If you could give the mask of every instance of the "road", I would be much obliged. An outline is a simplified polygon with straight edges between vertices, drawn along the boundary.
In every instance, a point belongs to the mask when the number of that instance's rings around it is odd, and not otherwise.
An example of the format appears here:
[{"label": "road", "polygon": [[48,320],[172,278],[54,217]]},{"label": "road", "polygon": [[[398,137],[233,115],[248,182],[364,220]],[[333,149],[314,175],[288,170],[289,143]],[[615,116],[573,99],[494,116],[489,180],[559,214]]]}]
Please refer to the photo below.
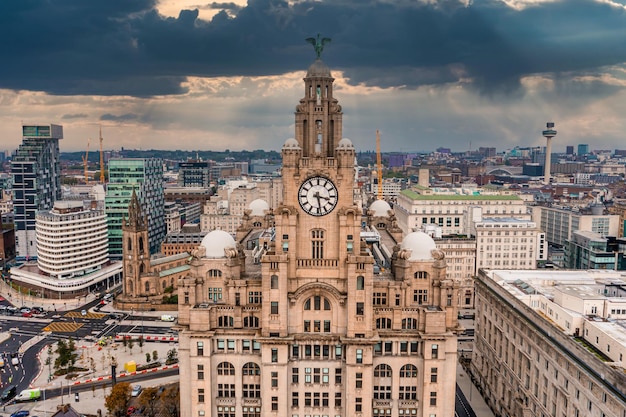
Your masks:
[{"label": "road", "polygon": [[467,399],[461,390],[458,384],[456,385],[455,406],[455,417],[476,417],[476,415],[472,408]]}]

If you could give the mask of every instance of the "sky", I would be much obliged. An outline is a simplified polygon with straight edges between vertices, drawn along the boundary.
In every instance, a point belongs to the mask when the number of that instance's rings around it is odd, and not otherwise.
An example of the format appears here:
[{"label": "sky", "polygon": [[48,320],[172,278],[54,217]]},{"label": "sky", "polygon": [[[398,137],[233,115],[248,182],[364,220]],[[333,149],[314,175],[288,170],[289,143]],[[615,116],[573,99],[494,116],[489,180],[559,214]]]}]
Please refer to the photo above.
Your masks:
[{"label": "sky", "polygon": [[279,150],[286,139],[294,136],[294,109],[304,94],[303,76],[315,59],[315,50],[305,39],[319,35],[333,39],[323,49],[322,58],[336,80],[334,94],[343,108],[343,136],[351,139],[358,150],[375,150],[376,130],[380,131],[382,152],[430,151],[442,146],[461,152],[494,145],[499,152],[517,146],[539,146],[546,143],[540,134],[548,122],[555,122],[558,133],[553,142],[553,151],[563,151],[566,145],[589,144],[591,149],[626,149],[626,0],[239,0],[203,3],[199,0],[5,0],[0,2],[0,131],[0,150],[14,151],[21,142],[21,123],[54,123],[63,125],[64,135],[59,147],[66,152],[97,148],[98,131],[101,127],[105,149]]}]

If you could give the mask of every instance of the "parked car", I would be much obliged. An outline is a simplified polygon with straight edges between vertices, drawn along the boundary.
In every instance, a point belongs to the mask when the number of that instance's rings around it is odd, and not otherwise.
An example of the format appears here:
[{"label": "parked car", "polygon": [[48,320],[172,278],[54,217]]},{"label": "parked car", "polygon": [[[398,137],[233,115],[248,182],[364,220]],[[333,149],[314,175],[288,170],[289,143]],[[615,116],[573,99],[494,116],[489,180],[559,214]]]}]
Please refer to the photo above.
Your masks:
[{"label": "parked car", "polygon": [[28,307],[23,307],[19,309],[20,313],[30,313],[31,311],[32,310]]},{"label": "parked car", "polygon": [[3,391],[1,397],[0,395],[0,399],[2,402],[6,402],[12,399],[17,393],[17,387],[15,386],[9,386]]},{"label": "parked car", "polygon": [[9,416],[11,417],[26,417],[30,414],[28,410],[20,410],[16,412],[15,412]]},{"label": "parked car", "polygon": [[135,385],[132,390],[131,392],[131,396],[134,397],[135,397],[139,396],[142,390],[142,389],[141,385]]},{"label": "parked car", "polygon": [[29,318],[33,317],[33,314],[30,312],[23,312],[22,315],[22,317],[26,317]]}]

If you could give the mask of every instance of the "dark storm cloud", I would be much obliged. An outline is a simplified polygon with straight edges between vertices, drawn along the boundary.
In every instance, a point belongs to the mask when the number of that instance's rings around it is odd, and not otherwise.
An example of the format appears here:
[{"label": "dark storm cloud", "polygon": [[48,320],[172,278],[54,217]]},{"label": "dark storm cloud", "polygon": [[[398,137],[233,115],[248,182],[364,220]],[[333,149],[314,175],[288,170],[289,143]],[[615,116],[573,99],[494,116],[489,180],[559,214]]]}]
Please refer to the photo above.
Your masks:
[{"label": "dark storm cloud", "polygon": [[0,46],[0,88],[39,90],[55,94],[80,94],[148,96],[183,93],[185,76],[271,75],[302,69],[314,59],[314,51],[303,40],[318,33],[334,38],[323,52],[324,60],[334,69],[343,70],[353,84],[414,88],[423,84],[436,85],[462,80],[486,94],[511,93],[519,89],[521,76],[543,73],[558,74],[597,68],[626,62],[626,14],[623,9],[589,0],[571,0],[540,4],[517,11],[495,0],[476,0],[468,7],[454,0],[447,0],[431,5],[410,1],[393,2],[352,0],[302,1],[292,4],[277,0],[249,0],[247,6],[237,10],[232,3],[208,3],[209,7],[223,9],[209,22],[198,20],[198,10],[183,10],[176,19],[158,15],[154,0],[60,1],[0,1],[0,36],[5,40]]},{"label": "dark storm cloud", "polygon": [[101,121],[128,121],[135,120],[139,119],[139,116],[135,114],[131,114],[129,113],[120,115],[116,115],[110,114],[106,113],[108,114],[103,114],[100,118]]},{"label": "dark storm cloud", "polygon": [[68,120],[79,119],[83,119],[88,117],[88,115],[84,113],[79,113],[77,114],[66,114],[62,116],[61,117],[62,120]]}]

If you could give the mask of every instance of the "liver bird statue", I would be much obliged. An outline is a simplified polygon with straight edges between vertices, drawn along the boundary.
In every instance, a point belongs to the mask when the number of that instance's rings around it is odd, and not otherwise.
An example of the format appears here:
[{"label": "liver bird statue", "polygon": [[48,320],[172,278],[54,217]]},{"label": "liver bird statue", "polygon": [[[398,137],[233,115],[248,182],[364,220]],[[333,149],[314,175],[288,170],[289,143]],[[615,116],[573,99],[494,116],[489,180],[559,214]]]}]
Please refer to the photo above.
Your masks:
[{"label": "liver bird statue", "polygon": [[320,34],[318,33],[316,38],[311,37],[306,39],[306,42],[310,43],[314,46],[315,52],[316,50],[317,59],[320,59],[321,54],[326,44],[331,42],[331,38],[321,38],[320,40]]}]

